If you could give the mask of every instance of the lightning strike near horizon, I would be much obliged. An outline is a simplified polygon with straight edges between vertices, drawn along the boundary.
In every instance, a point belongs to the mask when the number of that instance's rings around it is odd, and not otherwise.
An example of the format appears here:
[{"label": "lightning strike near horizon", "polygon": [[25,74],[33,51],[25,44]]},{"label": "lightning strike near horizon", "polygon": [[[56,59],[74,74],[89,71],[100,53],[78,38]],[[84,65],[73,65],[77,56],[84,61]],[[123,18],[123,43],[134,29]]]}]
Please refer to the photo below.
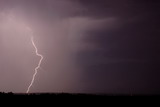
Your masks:
[{"label": "lightning strike near horizon", "polygon": [[17,20],[14,14],[10,13],[11,14],[6,14],[0,13],[1,19],[1,17],[4,18],[4,22],[6,23],[2,23],[0,24],[4,26],[2,28],[0,25],[1,29],[5,30],[3,31],[7,30],[10,26],[11,28],[13,27],[18,30],[23,32],[27,33],[28,36],[29,34],[31,42],[35,50],[35,54],[39,57],[40,57],[40,59],[38,63],[37,67],[35,67],[33,76],[31,81],[27,89],[26,93],[29,93],[31,88],[32,87],[34,82],[39,69],[40,67],[41,69],[41,64],[43,59],[44,59],[43,55],[41,55],[38,51],[38,49],[35,43],[34,38],[33,32],[32,30],[25,22]]},{"label": "lightning strike near horizon", "polygon": [[38,72],[39,67],[40,68],[43,58],[44,58],[43,55],[42,55],[38,53],[38,49],[34,41],[34,37],[32,36],[31,35],[31,40],[32,44],[35,49],[35,51],[36,55],[40,57],[40,59],[38,65],[35,69],[35,72],[32,78],[32,80],[28,88],[26,93],[29,93],[30,89],[32,86],[35,80],[35,78]]}]

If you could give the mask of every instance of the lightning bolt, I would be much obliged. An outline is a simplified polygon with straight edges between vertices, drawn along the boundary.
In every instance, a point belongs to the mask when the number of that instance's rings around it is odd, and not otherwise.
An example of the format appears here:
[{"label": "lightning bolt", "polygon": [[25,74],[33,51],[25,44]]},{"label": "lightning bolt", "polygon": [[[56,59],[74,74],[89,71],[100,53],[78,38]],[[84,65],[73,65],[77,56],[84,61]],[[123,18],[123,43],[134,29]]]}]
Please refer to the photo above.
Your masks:
[{"label": "lightning bolt", "polygon": [[29,31],[29,35],[31,38],[31,42],[35,50],[36,55],[39,57],[40,57],[40,59],[37,66],[34,70],[35,71],[32,78],[31,82],[28,88],[27,89],[26,93],[29,93],[31,88],[32,87],[34,82],[39,69],[41,68],[41,64],[44,58],[43,55],[42,55],[38,53],[38,49],[34,41],[34,38],[32,30],[27,24],[26,26],[26,23],[16,20],[14,14],[10,13],[12,14],[6,15],[2,13],[2,15],[0,12],[0,16],[6,17],[4,16],[8,17],[6,18],[7,20],[5,21],[7,21],[6,25],[12,26],[10,25],[17,27],[17,29],[25,28],[25,32],[28,33]]},{"label": "lightning bolt", "polygon": [[42,55],[38,53],[38,49],[34,41],[34,37],[32,36],[31,35],[31,40],[32,44],[35,49],[35,51],[36,55],[40,57],[40,59],[38,65],[35,69],[35,72],[32,78],[32,80],[28,88],[26,93],[29,93],[30,89],[32,86],[35,80],[35,78],[38,72],[39,67],[40,68],[43,58],[44,58],[43,55]]}]

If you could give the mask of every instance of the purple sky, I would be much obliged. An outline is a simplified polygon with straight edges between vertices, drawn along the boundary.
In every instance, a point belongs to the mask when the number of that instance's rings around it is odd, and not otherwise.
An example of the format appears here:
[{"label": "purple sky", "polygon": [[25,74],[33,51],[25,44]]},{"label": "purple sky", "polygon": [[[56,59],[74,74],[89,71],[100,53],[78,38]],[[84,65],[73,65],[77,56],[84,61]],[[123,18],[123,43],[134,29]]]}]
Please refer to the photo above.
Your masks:
[{"label": "purple sky", "polygon": [[[80,93],[78,92],[89,93],[114,93],[128,94],[132,93],[139,94],[160,94],[160,81],[159,77],[160,55],[160,39],[159,35],[160,15],[160,2],[157,0],[143,0],[139,1],[131,0],[0,0],[0,91],[25,92],[31,81],[34,70],[38,63],[39,59],[35,54],[34,49],[30,41],[30,37],[21,25],[23,23],[30,27],[34,33],[35,41],[40,53],[45,57],[42,64],[32,88],[31,87],[31,92],[73,92]],[[15,23],[10,23],[11,19]]]}]

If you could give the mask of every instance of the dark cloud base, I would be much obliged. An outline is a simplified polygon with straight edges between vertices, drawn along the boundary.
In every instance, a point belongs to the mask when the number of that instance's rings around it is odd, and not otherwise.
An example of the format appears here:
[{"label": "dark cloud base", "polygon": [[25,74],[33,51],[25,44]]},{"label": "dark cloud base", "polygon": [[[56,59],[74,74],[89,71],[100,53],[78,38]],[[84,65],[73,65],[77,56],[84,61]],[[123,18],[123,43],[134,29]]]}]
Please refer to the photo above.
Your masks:
[{"label": "dark cloud base", "polygon": [[97,47],[98,48],[94,50],[82,51],[78,54],[77,53],[78,63],[82,65],[84,76],[83,82],[88,90],[88,92],[100,92],[123,93],[143,93],[147,94],[160,93],[159,89],[160,89],[159,85],[160,80],[158,75],[160,75],[159,70],[160,56],[159,48],[160,50],[160,45],[159,41],[160,39],[159,34],[160,36],[159,27],[160,23],[159,19],[160,17],[159,10],[160,2],[155,0],[156,1],[149,1],[143,0],[145,1],[121,0],[122,1],[116,0],[109,1],[104,0],[98,1],[100,0],[94,0],[94,2],[89,0],[79,1],[87,8],[86,14],[93,18],[98,18],[103,19],[109,17],[114,17],[118,18],[119,24],[114,28],[109,30],[102,27],[103,30],[91,31],[85,32],[89,35],[83,39],[84,41]]}]

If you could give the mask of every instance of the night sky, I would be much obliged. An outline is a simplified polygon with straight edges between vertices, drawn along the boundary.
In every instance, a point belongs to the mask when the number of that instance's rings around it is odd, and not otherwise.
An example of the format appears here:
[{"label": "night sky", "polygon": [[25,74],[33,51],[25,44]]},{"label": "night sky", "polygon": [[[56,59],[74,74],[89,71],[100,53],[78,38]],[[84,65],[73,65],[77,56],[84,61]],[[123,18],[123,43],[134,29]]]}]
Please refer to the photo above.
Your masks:
[{"label": "night sky", "polygon": [[[160,16],[160,4],[159,0],[0,0],[0,91],[5,92],[26,92],[34,73],[34,68],[37,66],[39,59],[36,55],[30,40],[30,37],[21,25],[23,23],[30,27],[34,33],[35,41],[39,51],[44,57],[41,67],[39,70],[32,88],[31,87],[31,92],[58,92],[81,93],[94,93],[117,94],[160,94]],[[15,23],[9,23],[11,19]]]}]

